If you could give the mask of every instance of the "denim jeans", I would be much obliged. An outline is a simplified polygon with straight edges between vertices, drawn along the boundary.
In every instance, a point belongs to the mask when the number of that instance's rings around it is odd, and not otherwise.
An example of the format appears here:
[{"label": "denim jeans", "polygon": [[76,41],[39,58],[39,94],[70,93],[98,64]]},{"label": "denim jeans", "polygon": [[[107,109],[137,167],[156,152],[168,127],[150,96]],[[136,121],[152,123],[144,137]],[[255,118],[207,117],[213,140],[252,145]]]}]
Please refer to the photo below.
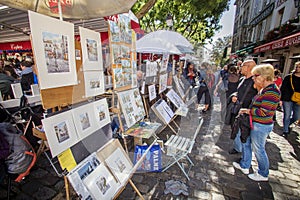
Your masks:
[{"label": "denim jeans", "polygon": [[273,124],[269,125],[262,124],[254,122],[253,123],[253,129],[251,130],[250,137],[248,137],[246,143],[242,143],[243,150],[242,153],[242,158],[240,162],[240,167],[249,169],[251,165],[252,157],[252,149],[254,153],[258,164],[258,174],[259,174],[265,177],[268,177],[269,173],[269,160],[267,154],[265,150],[265,146],[267,137],[272,130],[273,128]]},{"label": "denim jeans", "polygon": [[234,149],[239,152],[242,152],[242,143],[240,138],[241,134],[240,128],[234,140],[233,145],[233,149]]},{"label": "denim jeans", "polygon": [[283,101],[283,113],[284,111],[283,120],[283,132],[289,132],[289,126],[293,123],[299,119],[300,119],[300,105],[297,104],[291,101]]}]

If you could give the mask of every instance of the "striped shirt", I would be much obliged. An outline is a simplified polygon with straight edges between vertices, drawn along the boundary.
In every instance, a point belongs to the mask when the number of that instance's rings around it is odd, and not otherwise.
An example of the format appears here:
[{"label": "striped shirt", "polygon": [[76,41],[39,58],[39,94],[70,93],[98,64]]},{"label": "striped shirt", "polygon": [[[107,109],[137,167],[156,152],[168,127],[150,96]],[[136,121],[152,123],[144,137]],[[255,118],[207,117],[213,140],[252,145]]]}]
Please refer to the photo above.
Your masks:
[{"label": "striped shirt", "polygon": [[275,84],[271,84],[265,88],[258,94],[254,97],[250,113],[252,117],[253,122],[255,122],[263,124],[272,124],[273,122],[273,117],[280,100],[280,91],[276,85]]}]

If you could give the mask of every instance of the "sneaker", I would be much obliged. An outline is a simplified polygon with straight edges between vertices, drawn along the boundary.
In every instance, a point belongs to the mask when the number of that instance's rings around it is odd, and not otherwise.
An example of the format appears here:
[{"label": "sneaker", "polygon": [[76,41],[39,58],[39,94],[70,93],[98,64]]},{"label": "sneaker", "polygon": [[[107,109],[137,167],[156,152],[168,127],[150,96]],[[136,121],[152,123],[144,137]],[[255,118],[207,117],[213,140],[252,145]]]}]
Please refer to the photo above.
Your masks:
[{"label": "sneaker", "polygon": [[248,177],[253,180],[256,181],[268,181],[268,177],[265,177],[257,173],[252,173],[254,174],[249,174]]},{"label": "sneaker", "polygon": [[283,132],[282,136],[285,138],[287,138],[287,137],[289,133],[287,132]]},{"label": "sneaker", "polygon": [[239,152],[234,149],[232,149],[227,153],[232,154],[238,154]]},{"label": "sneaker", "polygon": [[241,167],[239,163],[235,162],[233,162],[233,166],[238,169],[242,171],[243,174],[249,174],[249,169],[243,168]]}]

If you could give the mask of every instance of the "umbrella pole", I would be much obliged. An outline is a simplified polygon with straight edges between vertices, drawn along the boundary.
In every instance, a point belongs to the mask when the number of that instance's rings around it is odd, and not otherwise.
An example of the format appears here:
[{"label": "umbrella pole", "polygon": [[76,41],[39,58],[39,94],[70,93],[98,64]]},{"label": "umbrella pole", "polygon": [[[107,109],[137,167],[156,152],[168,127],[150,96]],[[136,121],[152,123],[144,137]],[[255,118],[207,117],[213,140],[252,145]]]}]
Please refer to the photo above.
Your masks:
[{"label": "umbrella pole", "polygon": [[60,20],[63,21],[62,12],[61,4],[61,0],[58,0],[58,4],[59,16]]}]

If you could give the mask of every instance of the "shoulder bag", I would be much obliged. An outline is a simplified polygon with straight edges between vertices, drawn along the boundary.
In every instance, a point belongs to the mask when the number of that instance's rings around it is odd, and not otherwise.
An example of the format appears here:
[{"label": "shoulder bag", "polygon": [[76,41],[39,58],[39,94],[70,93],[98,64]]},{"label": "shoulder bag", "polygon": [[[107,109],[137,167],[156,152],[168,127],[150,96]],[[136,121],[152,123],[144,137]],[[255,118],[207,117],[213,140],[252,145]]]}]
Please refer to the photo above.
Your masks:
[{"label": "shoulder bag", "polygon": [[291,102],[292,101],[300,105],[300,92],[296,92],[294,89],[294,87],[292,81],[292,73],[290,77],[291,86],[293,90],[293,94],[291,98]]}]

